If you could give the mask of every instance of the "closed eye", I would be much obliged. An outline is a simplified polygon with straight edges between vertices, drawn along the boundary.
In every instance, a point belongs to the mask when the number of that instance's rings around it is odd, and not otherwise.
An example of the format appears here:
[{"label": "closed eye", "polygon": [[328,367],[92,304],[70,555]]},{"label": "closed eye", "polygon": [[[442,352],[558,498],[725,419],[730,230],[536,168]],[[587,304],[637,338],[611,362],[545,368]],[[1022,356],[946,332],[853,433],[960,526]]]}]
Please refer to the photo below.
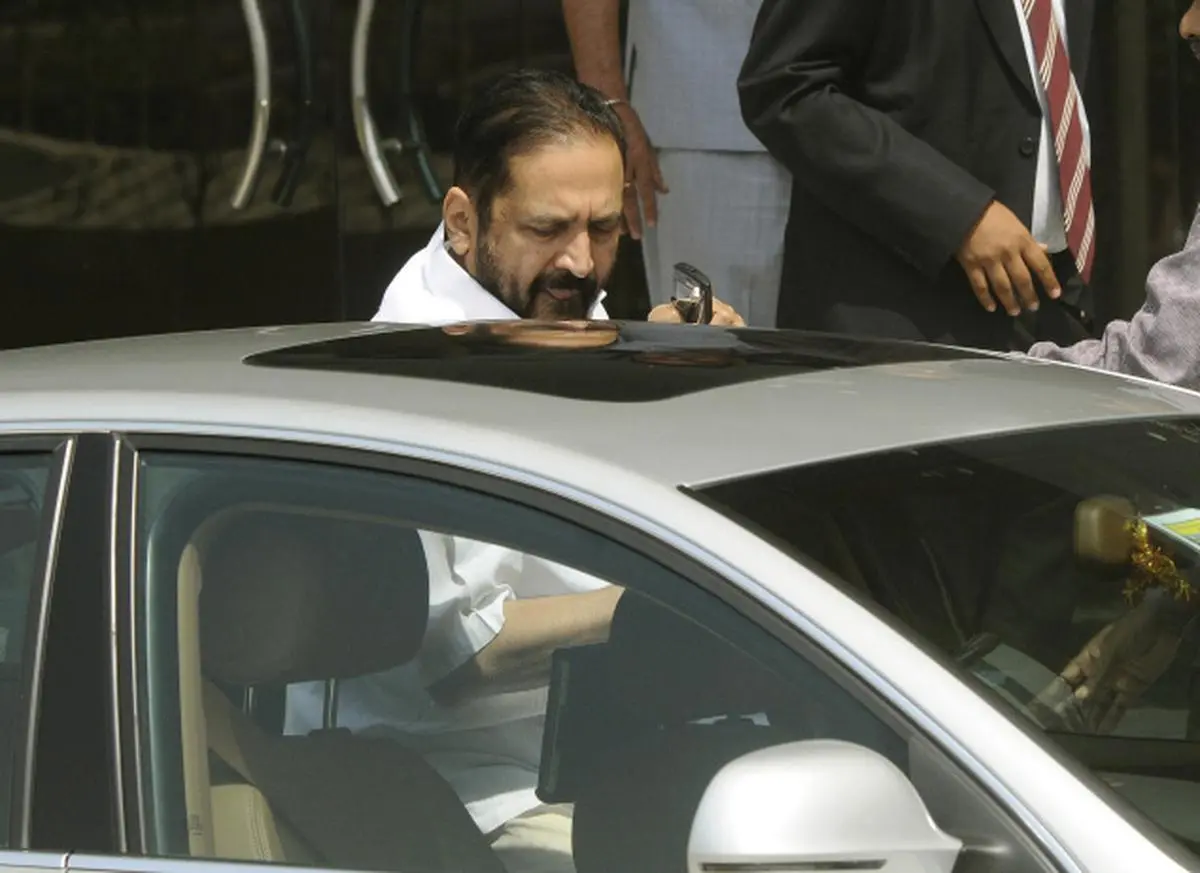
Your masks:
[{"label": "closed eye", "polygon": [[590,232],[593,236],[606,237],[618,232],[621,228],[621,216],[616,216],[612,218],[597,222],[593,222],[590,226]]},{"label": "closed eye", "polygon": [[553,240],[562,235],[569,228],[569,223],[560,221],[548,220],[550,221],[538,221],[530,222],[525,224],[525,229],[537,238],[541,240],[548,241]]}]

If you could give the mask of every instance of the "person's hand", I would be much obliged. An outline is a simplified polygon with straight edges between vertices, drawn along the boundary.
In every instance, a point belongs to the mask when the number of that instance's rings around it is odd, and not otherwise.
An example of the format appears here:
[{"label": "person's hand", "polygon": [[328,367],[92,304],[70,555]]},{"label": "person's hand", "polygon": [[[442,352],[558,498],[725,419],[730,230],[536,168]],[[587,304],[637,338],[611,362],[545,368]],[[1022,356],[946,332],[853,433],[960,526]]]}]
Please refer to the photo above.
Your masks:
[{"label": "person's hand", "polygon": [[956,255],[968,278],[979,302],[988,312],[994,312],[998,304],[1011,316],[1018,316],[1023,308],[1033,311],[1039,307],[1034,282],[1040,283],[1052,300],[1061,296],[1061,289],[1045,250],[1016,216],[1001,203],[993,201],[970,232]]},{"label": "person's hand", "polygon": [[[1181,643],[1181,633],[1157,620],[1155,611],[1148,602],[1144,602],[1099,631],[1066,666],[1054,684],[1060,688],[1063,682],[1072,692],[1066,702],[1083,719],[1076,729],[1097,733],[1107,733],[1114,729],[1130,706],[1170,667]],[[1047,700],[1054,693],[1048,689],[1038,696]],[[1063,709],[1064,701],[1056,701],[1052,708]]]},{"label": "person's hand", "polygon": [[744,327],[746,323],[740,314],[729,305],[715,298],[713,300],[713,312],[710,324],[718,326]]},{"label": "person's hand", "polygon": [[634,239],[641,240],[643,213],[647,225],[653,227],[657,222],[657,195],[669,193],[658,164],[656,152],[635,110],[626,103],[619,103],[616,108],[623,124],[626,140],[626,185],[624,193],[624,217],[629,234]]},{"label": "person's hand", "polygon": [[[712,318],[709,324],[717,326],[727,326],[738,327],[745,326],[745,320],[730,306],[714,297]],[[648,321],[658,323],[685,323],[683,315],[678,307],[672,303],[665,303],[652,308],[647,318]]]}]

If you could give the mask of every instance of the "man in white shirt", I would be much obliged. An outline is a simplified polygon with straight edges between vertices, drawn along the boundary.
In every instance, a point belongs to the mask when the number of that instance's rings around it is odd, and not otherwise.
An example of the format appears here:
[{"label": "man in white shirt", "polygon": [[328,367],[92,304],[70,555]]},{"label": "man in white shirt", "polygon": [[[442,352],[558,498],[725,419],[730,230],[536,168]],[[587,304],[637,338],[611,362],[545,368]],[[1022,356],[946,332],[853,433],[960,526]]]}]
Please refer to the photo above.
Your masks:
[{"label": "man in white shirt", "polygon": [[[572,872],[570,808],[542,806],[536,794],[551,652],[560,647],[604,641],[621,589],[575,570],[500,546],[422,531],[431,591],[430,619],[422,650],[412,665],[339,685],[338,725],[362,732],[389,735],[420,751],[450,783],[511,873]],[[374,320],[451,326],[464,320],[606,319],[602,291],[615,262],[622,223],[625,144],[621,123],[605,96],[562,75],[544,71],[521,71],[498,78],[467,107],[456,129],[455,183],[443,201],[443,221],[425,248],[410,259],[388,287]],[[323,686],[309,683],[289,689],[287,731],[300,734],[321,727]],[[712,324],[743,325],[734,309],[716,299]],[[666,303],[651,312],[651,321],[674,320],[678,310]]]},{"label": "man in white shirt", "polygon": [[[443,201],[443,222],[426,247],[403,267],[386,291],[375,320],[439,324],[465,319],[539,318],[544,319],[606,318],[602,292],[616,260],[622,222],[626,144],[622,124],[611,103],[598,92],[558,75],[539,71],[521,71],[499,79],[465,110],[456,130],[454,184]],[[715,302],[713,324],[745,323],[727,304]],[[650,320],[661,319],[672,306],[665,301],[650,314]]]},{"label": "man in white shirt", "polygon": [[662,304],[670,293],[672,267],[677,261],[704,262],[715,285],[752,326],[774,328],[791,188],[789,175],[747,128],[738,109],[737,79],[761,0],[633,0],[628,5],[624,64],[619,37],[620,0],[561,0],[578,78],[610,97],[626,128],[629,145],[625,214],[632,236],[640,238],[651,300]]}]

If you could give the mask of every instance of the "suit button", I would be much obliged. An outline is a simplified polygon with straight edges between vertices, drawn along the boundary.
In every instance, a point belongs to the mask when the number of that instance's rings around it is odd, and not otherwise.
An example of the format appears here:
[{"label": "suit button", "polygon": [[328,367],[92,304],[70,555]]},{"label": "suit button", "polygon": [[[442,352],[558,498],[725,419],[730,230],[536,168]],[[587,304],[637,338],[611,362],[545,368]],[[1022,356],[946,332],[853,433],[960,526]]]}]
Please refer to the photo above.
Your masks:
[{"label": "suit button", "polygon": [[1031,157],[1035,155],[1037,151],[1037,145],[1035,141],[1032,137],[1026,137],[1022,139],[1019,148],[1020,154],[1025,157]]}]

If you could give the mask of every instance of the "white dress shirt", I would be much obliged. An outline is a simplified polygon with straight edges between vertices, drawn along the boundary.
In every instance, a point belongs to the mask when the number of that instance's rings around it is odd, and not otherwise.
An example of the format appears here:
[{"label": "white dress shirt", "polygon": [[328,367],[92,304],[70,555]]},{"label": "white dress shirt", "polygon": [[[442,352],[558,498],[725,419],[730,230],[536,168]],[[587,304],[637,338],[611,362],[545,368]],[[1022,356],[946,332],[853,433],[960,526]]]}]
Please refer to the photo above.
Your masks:
[{"label": "white dress shirt", "polygon": [[[385,291],[379,308],[372,320],[410,324],[444,325],[469,320],[514,320],[520,317],[479,284],[446,251],[444,225],[439,225],[425,248],[411,257],[394,278]],[[601,291],[588,314],[589,319],[606,320],[608,316],[603,304],[606,293]]]},{"label": "white dress shirt", "polygon": [[[541,804],[535,794],[547,697],[546,688],[479,698],[452,708],[437,705],[426,689],[472,658],[497,636],[505,624],[504,604],[511,599],[579,593],[604,588],[608,583],[570,568],[493,544],[421,531],[429,574],[430,616],[422,647],[415,661],[389,671],[339,683],[338,725],[359,733],[388,736],[417,751],[450,783],[484,834]],[[387,289],[375,320],[406,323],[445,324],[466,320],[512,320],[518,317],[471,278],[446,252],[440,226],[426,247],[408,261]],[[288,734],[303,734],[322,727],[324,684],[304,683],[289,688],[285,728]],[[599,299],[589,315],[596,320],[608,318]]]},{"label": "white dress shirt", "polygon": [[[1043,115],[1043,123],[1040,137],[1031,226],[1030,231],[1037,241],[1046,245],[1053,254],[1067,249],[1057,157],[1054,148],[1051,116],[1047,94],[1041,83],[1032,41],[1023,9],[1023,0],[1014,0],[1014,5],[1026,51],[1034,86]],[[1053,11],[1063,40],[1067,45],[1067,29],[1063,0],[1052,0]],[[1080,100],[1079,110],[1084,142],[1084,154],[1090,164],[1090,129],[1084,105]]]}]

